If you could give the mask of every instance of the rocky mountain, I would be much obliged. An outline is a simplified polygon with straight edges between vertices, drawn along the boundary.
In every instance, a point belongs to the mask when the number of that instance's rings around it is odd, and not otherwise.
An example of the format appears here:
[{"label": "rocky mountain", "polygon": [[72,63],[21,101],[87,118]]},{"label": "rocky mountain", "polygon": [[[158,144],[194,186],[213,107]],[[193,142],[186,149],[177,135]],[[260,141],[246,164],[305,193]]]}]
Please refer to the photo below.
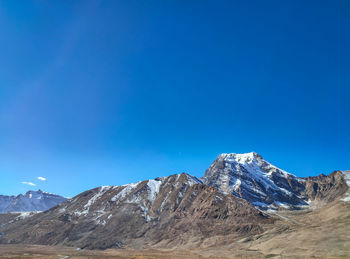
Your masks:
[{"label": "rocky mountain", "polygon": [[58,195],[52,194],[39,190],[37,191],[28,191],[25,195],[21,194],[17,196],[10,196],[0,195],[0,213],[17,212],[43,211],[49,209],[66,200],[66,198]]},{"label": "rocky mountain", "polygon": [[225,193],[231,193],[236,196],[240,197],[261,208],[270,208],[275,209],[279,207],[302,206],[307,204],[299,194],[305,189],[304,180],[284,171],[264,160],[259,154],[253,152],[244,154],[223,154],[218,157],[207,170],[202,179],[205,184],[215,187]]},{"label": "rocky mountain", "polygon": [[255,153],[245,154],[222,154],[217,158],[200,179],[184,173],[120,186],[105,186],[86,191],[42,213],[32,214],[23,217],[16,215],[0,217],[0,244],[31,244],[60,245],[91,249],[121,248],[189,248],[231,244],[235,242],[246,242],[259,238],[267,233],[278,235],[285,231],[291,231],[291,227],[297,220],[290,220],[283,212],[312,209],[339,201],[348,204],[350,193],[350,172],[337,171],[327,176],[321,175],[317,177],[299,178],[274,166]]},{"label": "rocky mountain", "polygon": [[344,196],[343,201],[350,201],[350,188],[349,190],[350,182],[350,171],[335,171],[329,175],[322,174],[314,177],[310,177],[304,178],[305,182],[305,190],[304,194],[309,200],[309,205],[319,204],[321,205],[326,204],[335,200],[339,197]]},{"label": "rocky mountain", "polygon": [[80,248],[99,249],[124,246],[137,248],[153,246],[158,247],[173,247],[178,245],[195,244],[199,245],[206,239],[216,235],[229,235],[246,236],[263,232],[264,226],[273,223],[273,219],[262,213],[246,201],[231,195],[225,195],[214,188],[203,184],[199,179],[184,173],[167,177],[163,177],[122,186],[106,186],[87,191],[47,211],[13,223],[3,229],[2,243],[26,243],[75,246]]},{"label": "rocky mountain", "polygon": [[326,202],[331,201],[345,193],[347,189],[343,172],[337,171],[329,176],[321,175],[317,177],[300,178],[281,169],[264,160],[259,154],[252,152],[243,154],[221,154],[206,171],[201,180],[205,184],[216,188],[224,193],[230,193],[236,196],[244,199],[261,209],[267,210],[286,209],[301,209],[307,207],[311,201],[327,198]]}]

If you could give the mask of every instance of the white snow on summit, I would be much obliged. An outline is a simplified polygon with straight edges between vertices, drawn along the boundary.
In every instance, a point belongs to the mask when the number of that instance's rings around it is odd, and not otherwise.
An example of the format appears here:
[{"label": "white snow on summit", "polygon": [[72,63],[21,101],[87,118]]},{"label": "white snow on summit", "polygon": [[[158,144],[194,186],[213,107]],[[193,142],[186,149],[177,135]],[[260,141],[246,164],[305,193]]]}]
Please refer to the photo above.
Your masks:
[{"label": "white snow on summit", "polygon": [[237,196],[248,200],[260,207],[266,207],[270,206],[279,207],[286,207],[286,201],[290,200],[294,206],[300,205],[305,203],[299,196],[293,193],[294,186],[300,186],[304,180],[277,167],[266,161],[258,154],[254,152],[241,154],[229,153],[221,154],[212,164],[208,169],[202,179],[204,183],[217,188],[222,192],[226,194],[231,193]]},{"label": "white snow on summit", "polygon": [[[237,154],[233,153],[229,154],[222,154],[218,156],[223,158],[225,163],[226,171],[235,171],[236,174],[241,175],[246,174],[248,173],[252,179],[254,179],[263,183],[265,187],[275,190],[281,190],[287,194],[290,195],[289,191],[283,188],[277,186],[270,178],[273,173],[278,173],[281,177],[286,178],[290,177],[293,178],[297,178],[296,176],[285,171],[281,169],[262,159],[258,154],[254,152],[249,152],[251,153]],[[239,178],[234,179],[234,184],[229,184],[229,189],[237,190],[237,188],[243,184]],[[228,182],[228,181],[232,182],[229,172],[225,172],[226,178],[223,178],[223,181]],[[255,190],[262,195],[267,195],[258,190]],[[242,167],[245,169],[244,171],[240,168]]]}]

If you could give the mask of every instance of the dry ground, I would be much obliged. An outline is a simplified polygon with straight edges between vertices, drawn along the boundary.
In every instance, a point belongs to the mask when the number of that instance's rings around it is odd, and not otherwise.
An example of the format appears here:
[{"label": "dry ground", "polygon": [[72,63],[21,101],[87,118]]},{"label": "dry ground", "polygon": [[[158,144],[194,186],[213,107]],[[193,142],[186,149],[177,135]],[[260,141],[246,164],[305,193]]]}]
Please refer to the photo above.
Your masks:
[{"label": "dry ground", "polygon": [[243,254],[240,250],[236,253],[231,251],[231,255],[221,256],[210,255],[211,253],[215,253],[215,250],[202,250],[201,253],[208,253],[206,256],[197,254],[200,251],[172,251],[150,250],[137,251],[133,250],[117,250],[95,251],[90,250],[86,251],[78,251],[74,248],[64,247],[40,246],[36,245],[27,246],[21,245],[0,245],[0,258],[4,259],[71,259],[147,259],[219,259],[238,258],[242,259],[255,258],[255,259],[262,258],[268,258],[305,259],[309,258],[320,259],[331,259],[350,258],[345,256],[327,256],[295,255],[296,256],[288,255],[282,255],[272,254],[264,255],[254,250],[246,250]]},{"label": "dry ground", "polygon": [[88,258],[95,259],[99,258],[104,259],[112,258],[147,259],[178,259],[182,258],[195,259],[201,259],[210,258],[214,259],[237,258],[304,258],[315,258],[319,259],[330,258],[350,258],[350,203],[337,202],[326,206],[320,209],[300,211],[289,211],[274,213],[270,214],[279,218],[273,228],[268,229],[262,234],[243,239],[236,239],[238,236],[216,236],[208,239],[203,242],[202,247],[190,250],[179,250],[175,249],[171,250],[129,250],[125,249],[100,251],[92,250],[76,250],[76,248],[29,245],[0,245],[0,259],[5,258],[19,258],[28,259],[32,258],[53,259],[83,259]]},{"label": "dry ground", "polygon": [[[197,255],[188,251],[171,251],[149,250],[144,251],[126,250],[122,249],[118,250],[94,251],[90,250],[79,251],[73,248],[65,247],[40,246],[34,245],[26,246],[22,245],[0,245],[0,258],[9,258],[13,259],[17,258],[30,259],[34,258],[43,259],[107,259],[119,259],[123,258],[134,259],[179,259],[183,258],[194,259],[202,259],[209,258],[199,255]],[[226,259],[223,257],[219,257],[211,256],[212,259]]]}]

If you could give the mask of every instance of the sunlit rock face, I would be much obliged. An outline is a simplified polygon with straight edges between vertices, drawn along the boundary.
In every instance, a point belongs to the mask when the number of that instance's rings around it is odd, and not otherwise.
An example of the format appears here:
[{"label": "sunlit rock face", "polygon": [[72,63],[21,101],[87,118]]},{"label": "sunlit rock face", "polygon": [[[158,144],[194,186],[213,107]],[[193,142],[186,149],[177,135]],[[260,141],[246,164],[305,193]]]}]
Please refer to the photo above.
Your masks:
[{"label": "sunlit rock face", "polygon": [[252,152],[244,154],[221,154],[212,164],[207,170],[202,180],[206,184],[215,187],[225,193],[231,193],[236,196],[245,199],[251,203],[263,209],[276,209],[282,207],[287,208],[307,205],[302,194],[305,189],[304,180],[282,170],[263,159],[259,154]]},{"label": "sunlit rock face", "polygon": [[300,178],[277,167],[265,160],[258,153],[252,152],[243,154],[221,154],[206,171],[204,176],[201,179],[203,183],[216,188],[224,193],[229,193],[246,200],[260,209],[268,210],[291,209],[299,209],[306,208],[310,202],[320,200],[327,202],[332,201],[344,194],[347,189],[346,181],[347,172],[336,171],[328,176],[322,175],[316,177]]}]

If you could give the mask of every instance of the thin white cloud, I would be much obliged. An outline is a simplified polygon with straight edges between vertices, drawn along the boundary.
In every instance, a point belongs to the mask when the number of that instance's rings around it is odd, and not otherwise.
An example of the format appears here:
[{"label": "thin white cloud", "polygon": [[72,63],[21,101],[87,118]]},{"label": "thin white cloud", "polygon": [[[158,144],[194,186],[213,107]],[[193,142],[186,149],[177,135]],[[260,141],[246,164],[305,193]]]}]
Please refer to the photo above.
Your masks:
[{"label": "thin white cloud", "polygon": [[46,178],[39,176],[41,177],[37,177],[38,180],[44,181],[48,180]]},{"label": "thin white cloud", "polygon": [[28,182],[24,181],[20,183],[32,186],[36,186],[37,185],[31,182]]}]

